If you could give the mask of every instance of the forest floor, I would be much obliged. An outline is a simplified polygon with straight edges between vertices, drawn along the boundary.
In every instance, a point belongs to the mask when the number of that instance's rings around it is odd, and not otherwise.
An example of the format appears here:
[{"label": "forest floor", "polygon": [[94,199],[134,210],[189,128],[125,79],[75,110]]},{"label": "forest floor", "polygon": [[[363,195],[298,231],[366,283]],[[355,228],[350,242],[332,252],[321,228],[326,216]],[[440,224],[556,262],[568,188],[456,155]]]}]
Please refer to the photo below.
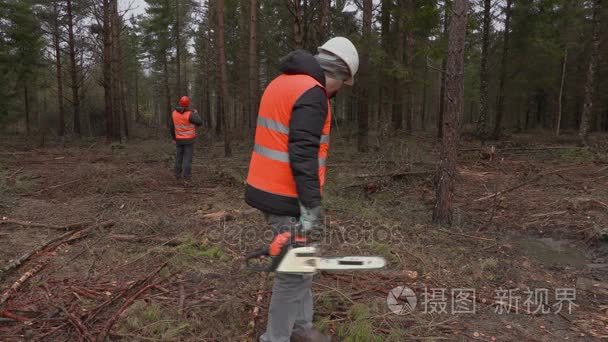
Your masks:
[{"label": "forest floor", "polygon": [[[440,227],[430,224],[434,200],[433,183],[438,147],[430,135],[393,137],[368,153],[356,153],[354,141],[344,138],[333,141],[324,201],[329,225],[321,246],[328,255],[382,255],[389,261],[386,269],[372,272],[322,273],[314,277],[315,325],[337,341],[470,340],[485,341],[593,341],[608,337],[608,136],[593,136],[594,150],[576,148],[575,137],[545,138],[540,134],[510,136],[496,145],[495,153],[473,141],[463,141],[459,159],[455,220],[453,227]],[[250,145],[234,145],[234,158],[222,158],[223,147],[199,142],[196,149],[192,184],[186,186],[172,178],[173,145],[167,142],[139,141],[109,146],[94,140],[59,146],[34,147],[6,140],[0,147],[0,300],[0,341],[46,340],[59,341],[93,340],[158,341],[254,341],[264,330],[273,276],[241,270],[241,255],[262,245],[269,235],[261,214],[246,205],[242,199]],[[418,305],[410,312],[393,313],[386,304],[390,291],[402,285],[414,291]],[[37,251],[18,265],[8,263],[31,251]]]}]

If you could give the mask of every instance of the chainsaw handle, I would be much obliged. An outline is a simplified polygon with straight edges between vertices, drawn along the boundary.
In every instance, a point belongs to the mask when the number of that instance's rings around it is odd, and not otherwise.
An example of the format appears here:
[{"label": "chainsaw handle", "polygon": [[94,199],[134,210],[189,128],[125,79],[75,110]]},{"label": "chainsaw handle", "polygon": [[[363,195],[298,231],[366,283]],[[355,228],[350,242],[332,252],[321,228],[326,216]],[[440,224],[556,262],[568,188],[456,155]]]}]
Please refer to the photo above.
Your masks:
[{"label": "chainsaw handle", "polygon": [[[271,257],[267,247],[263,247],[250,253],[245,256],[245,268],[252,271],[261,272],[273,272],[277,268],[285,253],[281,253],[279,256]],[[262,257],[270,257],[272,261],[268,267],[254,265],[250,263],[253,260],[259,259]]]}]

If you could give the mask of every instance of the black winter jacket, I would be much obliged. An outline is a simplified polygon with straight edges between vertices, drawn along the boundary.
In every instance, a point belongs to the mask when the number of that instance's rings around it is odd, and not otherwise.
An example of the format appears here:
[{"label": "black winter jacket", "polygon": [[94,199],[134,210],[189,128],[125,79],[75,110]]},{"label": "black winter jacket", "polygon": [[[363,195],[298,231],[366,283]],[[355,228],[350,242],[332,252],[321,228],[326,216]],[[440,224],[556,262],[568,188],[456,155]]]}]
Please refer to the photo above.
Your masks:
[{"label": "black winter jacket", "polygon": [[[296,216],[300,214],[298,200],[306,207],[311,208],[321,205],[321,194],[318,170],[318,155],[320,140],[328,111],[328,102],[325,90],[318,86],[312,88],[301,95],[293,107],[289,128],[288,149],[290,164],[296,184],[298,199],[274,194],[266,192],[248,185],[246,188],[245,199],[248,204],[265,212],[277,215]],[[296,50],[285,57],[281,62],[280,71],[285,74],[304,74],[312,77],[325,87],[325,77],[320,65],[311,54],[303,50]]]}]

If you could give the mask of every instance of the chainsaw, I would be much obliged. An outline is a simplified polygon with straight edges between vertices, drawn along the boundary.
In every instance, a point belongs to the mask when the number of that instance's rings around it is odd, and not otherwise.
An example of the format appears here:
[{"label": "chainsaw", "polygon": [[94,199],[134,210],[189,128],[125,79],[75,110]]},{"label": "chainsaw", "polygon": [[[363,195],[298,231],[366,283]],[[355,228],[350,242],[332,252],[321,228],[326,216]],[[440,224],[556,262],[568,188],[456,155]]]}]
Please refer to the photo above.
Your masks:
[{"label": "chainsaw", "polygon": [[[251,253],[245,256],[246,269],[261,272],[298,273],[314,273],[318,271],[341,271],[366,270],[383,268],[386,264],[385,258],[374,256],[350,256],[322,257],[318,255],[318,246],[307,246],[289,245],[284,249],[280,255],[270,258],[267,247],[262,248]],[[252,262],[270,259],[270,262],[265,265],[255,264]]]}]

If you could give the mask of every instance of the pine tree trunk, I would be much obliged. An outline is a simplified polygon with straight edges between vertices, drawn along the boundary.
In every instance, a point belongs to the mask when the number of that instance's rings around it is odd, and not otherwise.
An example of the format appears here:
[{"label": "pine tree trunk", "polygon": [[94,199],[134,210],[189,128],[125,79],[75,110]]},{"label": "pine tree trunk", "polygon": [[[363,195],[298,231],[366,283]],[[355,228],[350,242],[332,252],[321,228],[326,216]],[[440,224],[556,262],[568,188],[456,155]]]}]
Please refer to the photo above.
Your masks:
[{"label": "pine tree trunk", "polygon": [[122,130],[120,134],[124,133],[124,138],[129,139],[129,130],[130,120],[129,111],[127,111],[126,90],[127,92],[125,72],[123,64],[122,42],[120,38],[122,30],[122,25],[118,10],[118,2],[117,0],[114,14],[116,27],[115,29],[116,33],[115,52],[116,50],[117,62],[116,68],[118,71],[119,75],[117,79],[118,95],[118,103],[119,101],[122,117]]},{"label": "pine tree trunk", "polygon": [[[202,107],[205,111],[205,115],[209,132],[212,132],[212,123],[213,123],[211,110],[212,110],[211,102],[212,86],[212,80],[211,69],[207,58],[204,63],[204,69],[203,71],[206,76],[207,83],[203,86],[205,94],[204,96],[205,102],[205,106]],[[210,42],[212,38],[211,31],[211,26],[209,17],[208,13],[207,22],[207,29],[205,33],[206,37],[203,42],[204,46],[204,51],[207,51],[208,55],[210,52]]]},{"label": "pine tree trunk", "polygon": [[304,48],[304,37],[303,8],[301,0],[288,0],[287,6],[293,17],[294,49],[300,49]]},{"label": "pine tree trunk", "polygon": [[57,84],[57,92],[58,114],[58,128],[57,133],[59,137],[63,138],[65,134],[65,124],[64,105],[64,101],[62,71],[61,53],[60,44],[59,21],[59,9],[55,3],[54,7],[53,36],[53,43],[55,51],[56,74]]},{"label": "pine tree trunk", "polygon": [[531,118],[532,114],[533,96],[532,94],[529,94],[528,97],[526,113],[523,128],[523,130],[527,130],[530,126]]},{"label": "pine tree trunk", "polygon": [[[411,133],[413,129],[414,115],[414,83],[413,79],[414,75],[413,65],[414,55],[414,38],[410,28],[408,29],[406,35],[406,52],[405,67],[408,73],[407,79],[404,83],[405,89],[405,106],[404,110],[406,117],[405,116],[406,132]],[[412,0],[408,0],[408,3],[413,4]],[[408,14],[413,15],[409,11],[411,9],[408,9]]]},{"label": "pine tree trunk", "polygon": [[450,21],[446,77],[445,113],[443,120],[443,133],[441,151],[441,156],[437,179],[436,202],[433,214],[433,222],[441,224],[451,224],[453,217],[453,208],[455,184],[457,168],[456,166],[459,137],[459,119],[463,113],[464,95],[464,59],[465,41],[468,7],[468,0],[453,0],[452,17]]},{"label": "pine tree trunk", "polygon": [[232,105],[234,114],[231,117],[234,123],[231,126],[236,134],[243,132],[245,128],[249,129],[252,125],[251,120],[251,113],[249,112],[250,102],[250,78],[249,74],[250,70],[249,59],[250,55],[249,48],[249,27],[247,22],[250,21],[250,12],[248,8],[250,4],[250,0],[239,0],[238,11],[238,25],[241,29],[238,32],[238,41],[242,43],[239,44],[238,55],[235,67],[237,71],[238,79],[235,85],[229,84],[229,89],[234,89],[232,93],[244,95],[237,98],[228,99]]},{"label": "pine tree trunk", "polygon": [[331,0],[321,0],[320,4],[321,8],[321,12],[320,17],[318,28],[318,43],[321,44],[327,40],[331,31],[331,20],[330,16],[331,12]]},{"label": "pine tree trunk", "polygon": [[135,98],[135,118],[136,123],[142,123],[141,112],[140,114],[139,97],[139,74],[138,70],[135,70],[134,84],[135,90],[134,88]]},{"label": "pine tree trunk", "polygon": [[[394,130],[400,130],[403,126],[403,109],[404,87],[404,80],[399,76],[395,81],[395,86],[393,89],[393,97],[392,120]],[[406,36],[405,27],[405,20],[404,15],[400,10],[396,23],[397,39],[395,51],[395,63],[401,70],[404,66],[404,48]],[[399,0],[398,3],[399,9],[403,10],[406,0]]]},{"label": "pine tree trunk", "polygon": [[70,70],[72,95],[73,115],[73,128],[75,136],[80,136],[81,133],[79,87],[77,74],[78,72],[78,68],[76,60],[75,45],[73,22],[72,0],[66,0],[67,19],[68,29],[68,42],[70,62],[71,66]]},{"label": "pine tree trunk", "polygon": [[183,91],[181,75],[181,36],[180,25],[181,15],[179,11],[179,0],[175,0],[175,7],[176,11],[175,16],[175,31],[176,53],[176,67],[177,89],[177,93],[179,97],[186,95]]},{"label": "pine tree trunk", "polygon": [[169,84],[169,80],[168,59],[165,53],[163,60],[163,84],[165,95],[165,114],[162,116],[165,118],[164,123],[166,128],[170,127],[169,126],[169,122],[171,119],[172,108],[171,103],[171,94]]},{"label": "pine tree trunk", "polygon": [[[223,117],[222,111],[223,107],[221,92],[221,72],[219,62],[217,61],[217,57],[219,53],[217,50],[217,19],[216,19],[214,31],[214,35],[215,56],[216,61],[215,64],[214,76],[215,81],[214,85],[213,90],[215,97],[215,135],[219,138],[223,133],[223,128],[225,123]],[[217,7],[217,3],[213,5]]]},{"label": "pine tree trunk", "polygon": [[23,88],[24,92],[24,105],[26,129],[26,136],[30,136],[30,116],[29,99],[29,95],[28,82],[23,82],[24,86]]},{"label": "pine tree trunk", "polygon": [[491,0],[484,0],[484,8],[483,29],[481,58],[480,75],[480,92],[479,115],[476,131],[477,136],[484,140],[486,139],[486,133],[488,101],[488,62],[491,21]]},{"label": "pine tree trunk", "polygon": [[258,113],[259,81],[259,70],[257,56],[257,18],[258,4],[257,0],[250,0],[250,12],[249,35],[249,108],[248,108],[250,120],[250,128],[255,127]]},{"label": "pine tree trunk", "polygon": [[421,130],[425,132],[426,126],[427,103],[427,97],[428,89],[427,91],[428,81],[428,64],[425,60],[424,70],[423,83],[422,87],[423,87],[422,101],[421,116]]},{"label": "pine tree trunk", "polygon": [[[447,56],[442,59],[441,74],[441,79],[439,105],[439,109],[437,119],[437,137],[442,139],[443,133],[443,119],[445,111],[445,86],[446,78]],[[444,9],[443,32],[444,39],[447,40],[451,6],[450,2],[446,0]]]},{"label": "pine tree trunk", "polygon": [[112,57],[111,61],[112,85],[113,120],[114,124],[113,137],[115,141],[122,141],[122,110],[120,98],[121,98],[120,83],[121,78],[119,54],[120,36],[120,29],[118,9],[118,0],[111,0],[111,33]]},{"label": "pine tree trunk", "polygon": [[505,24],[503,36],[503,46],[500,75],[498,95],[498,99],[495,124],[493,132],[493,138],[496,139],[500,138],[502,127],[502,122],[504,114],[504,107],[507,72],[507,67],[509,52],[510,31],[511,15],[511,9],[513,0],[507,0],[505,11]]},{"label": "pine tree trunk", "polygon": [[562,63],[560,83],[560,87],[558,99],[558,106],[556,123],[555,134],[560,135],[561,126],[563,111],[563,96],[565,80],[566,75],[567,63],[568,54],[567,43],[564,46],[564,51],[562,59]]},{"label": "pine tree trunk", "polygon": [[405,129],[407,133],[411,133],[413,129],[414,115],[414,62],[414,50],[415,40],[413,30],[414,25],[412,19],[414,15],[414,0],[404,0],[401,5],[402,7],[403,15],[405,15],[403,29],[405,32],[405,62],[404,67],[407,73],[407,77],[403,83],[405,92],[404,97]]},{"label": "pine tree trunk", "polygon": [[371,0],[363,0],[363,12],[362,29],[363,39],[361,53],[359,72],[359,82],[361,82],[358,88],[358,100],[359,104],[358,113],[358,151],[363,152],[368,151],[369,110],[369,90],[370,86],[369,81],[369,49],[371,41],[372,9],[373,5]]},{"label": "pine tree trunk", "polygon": [[[130,134],[129,130],[130,124],[130,114],[129,116],[130,111],[127,110],[127,94],[126,96],[127,91],[126,80],[124,76],[122,76],[120,84],[120,99],[123,118],[123,126],[125,138],[128,140]],[[121,75],[125,75],[124,69],[122,63],[122,49],[123,48],[119,47],[119,60],[121,61],[120,65]]]},{"label": "pine tree trunk", "polygon": [[104,98],[105,108],[106,130],[106,142],[108,143],[112,142],[115,123],[114,122],[112,85],[112,46],[110,16],[110,2],[113,0],[103,0],[103,76]]},{"label": "pine tree trunk", "polygon": [[378,115],[379,119],[378,122],[379,128],[383,128],[380,123],[389,122],[392,117],[391,90],[390,83],[391,77],[389,73],[390,63],[391,46],[390,35],[391,11],[392,0],[382,0],[381,6],[382,10],[381,17],[381,42],[382,52],[381,63],[382,67],[380,76],[381,80],[379,90],[380,109]]},{"label": "pine tree trunk", "polygon": [[600,35],[600,31],[601,23],[600,19],[601,7],[601,0],[595,0],[593,8],[593,29],[590,56],[587,73],[585,88],[584,102],[579,131],[579,136],[583,145],[588,145],[588,138],[590,127],[590,122],[594,108],[593,99],[594,95],[596,70],[599,55]]},{"label": "pine tree trunk", "polygon": [[227,115],[229,113],[227,104],[228,102],[228,81],[226,63],[224,36],[224,0],[216,0],[216,18],[217,22],[216,31],[216,35],[217,45],[216,43],[219,82],[218,99],[219,114],[220,114],[223,127],[225,157],[229,157],[232,155],[230,143],[230,135]]}]

